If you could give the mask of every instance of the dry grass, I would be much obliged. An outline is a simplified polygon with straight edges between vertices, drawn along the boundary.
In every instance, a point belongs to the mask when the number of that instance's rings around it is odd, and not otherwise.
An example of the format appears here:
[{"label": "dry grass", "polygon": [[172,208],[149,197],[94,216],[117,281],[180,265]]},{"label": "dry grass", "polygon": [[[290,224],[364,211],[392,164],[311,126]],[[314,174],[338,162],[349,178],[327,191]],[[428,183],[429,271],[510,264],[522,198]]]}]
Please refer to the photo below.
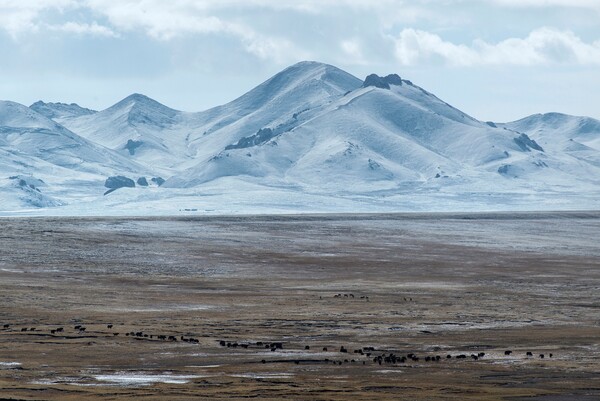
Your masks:
[{"label": "dry grass", "polygon": [[[24,219],[0,221],[0,399],[45,400],[139,399],[146,400],[227,399],[300,400],[530,400],[551,401],[600,399],[600,302],[600,250],[593,238],[600,232],[599,215],[561,215],[479,216],[475,218],[376,216],[281,218],[270,217],[142,220],[78,219]],[[420,361],[378,365],[372,357],[392,352],[397,355],[418,354]],[[139,380],[158,376],[182,382],[140,384]],[[473,354],[485,352],[483,359],[446,359],[446,355]],[[137,383],[110,382],[113,374],[139,379]],[[220,347],[219,340],[249,344],[248,348]],[[283,349],[272,351],[255,343],[283,342]],[[375,347],[370,358],[352,352],[363,347]],[[156,339],[157,335],[176,336],[177,342]],[[425,356],[443,356],[440,362],[426,362]],[[198,343],[181,342],[181,336],[197,338]],[[149,337],[125,336],[130,332],[142,332]],[[86,326],[85,332],[74,329],[76,325]],[[343,345],[350,353],[338,352]]]}]

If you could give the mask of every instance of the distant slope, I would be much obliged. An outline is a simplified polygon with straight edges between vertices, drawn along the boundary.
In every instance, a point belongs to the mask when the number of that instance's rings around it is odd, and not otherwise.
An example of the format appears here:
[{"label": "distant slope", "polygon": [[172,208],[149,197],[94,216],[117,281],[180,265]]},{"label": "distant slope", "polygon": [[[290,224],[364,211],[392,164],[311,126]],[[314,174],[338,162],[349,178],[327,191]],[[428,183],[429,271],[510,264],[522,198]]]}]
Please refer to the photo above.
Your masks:
[{"label": "distant slope", "polygon": [[534,139],[552,153],[558,156],[561,164],[561,170],[569,172],[573,177],[573,183],[581,180],[599,182],[600,178],[600,121],[587,117],[572,116],[558,113],[546,113],[533,115],[517,121],[499,125],[506,128],[525,133]]},{"label": "distant slope", "polygon": [[577,144],[600,151],[600,121],[589,117],[580,117],[557,113],[547,113],[529,116],[520,120],[500,125],[514,130],[526,133],[540,143],[552,149],[561,150],[574,147]]}]

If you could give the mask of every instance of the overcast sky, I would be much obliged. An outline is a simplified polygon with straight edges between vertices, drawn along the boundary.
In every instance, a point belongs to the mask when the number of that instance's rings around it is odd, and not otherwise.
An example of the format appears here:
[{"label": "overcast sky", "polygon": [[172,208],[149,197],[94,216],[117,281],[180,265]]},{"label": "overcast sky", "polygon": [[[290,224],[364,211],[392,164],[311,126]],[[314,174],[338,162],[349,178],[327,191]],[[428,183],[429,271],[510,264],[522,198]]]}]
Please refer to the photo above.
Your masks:
[{"label": "overcast sky", "polygon": [[397,73],[430,91],[449,103],[482,120],[509,121],[534,113],[554,111],[600,118],[600,0],[222,0],[0,0],[0,99],[16,101],[28,105],[37,100],[71,102],[101,110],[134,92],[143,93],[173,108],[189,111],[200,111],[232,100],[286,67],[301,60],[315,60],[332,64],[362,78],[372,72],[380,74]]}]

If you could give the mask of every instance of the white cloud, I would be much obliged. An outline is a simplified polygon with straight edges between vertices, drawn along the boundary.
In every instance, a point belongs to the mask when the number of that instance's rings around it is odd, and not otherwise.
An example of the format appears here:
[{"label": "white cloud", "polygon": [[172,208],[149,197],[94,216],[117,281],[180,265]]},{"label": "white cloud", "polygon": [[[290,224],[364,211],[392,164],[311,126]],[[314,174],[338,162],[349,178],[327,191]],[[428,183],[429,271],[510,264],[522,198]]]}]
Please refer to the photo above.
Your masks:
[{"label": "white cloud", "polygon": [[119,35],[111,29],[105,26],[99,25],[96,21],[90,24],[82,23],[68,22],[61,25],[52,25],[48,26],[48,29],[55,31],[85,35],[85,34],[94,36],[115,37],[119,37]]},{"label": "white cloud", "polygon": [[[234,0],[0,0],[0,28],[16,39],[22,34],[48,29],[60,32],[111,37],[123,36],[130,32],[142,32],[153,39],[165,41],[196,35],[217,34],[235,39],[249,53],[260,59],[271,59],[279,62],[313,57],[307,49],[315,48],[309,39],[293,35],[279,26],[273,29],[261,19],[255,21],[246,15],[271,12],[274,19],[282,15],[279,11],[292,11],[284,16],[292,21],[296,13],[320,13],[332,18],[345,14],[343,21],[357,21],[354,27],[344,25],[338,29],[323,27],[324,46],[359,63],[375,56],[371,46],[361,46],[369,38],[381,37],[382,33],[407,24],[421,27],[435,26],[437,30],[454,29],[470,15],[471,5],[478,4],[493,10],[499,7],[574,7],[588,9],[600,9],[600,0],[446,0],[441,2],[431,0]],[[404,29],[394,40],[397,58],[404,64],[415,64],[434,61],[457,65],[496,64],[525,64],[564,63],[597,64],[598,43],[585,43],[572,32],[538,28],[525,38],[512,38],[494,44],[478,40],[468,43],[454,43],[426,30]],[[293,27],[294,31],[302,32],[303,27]],[[314,32],[307,33],[306,37],[315,38]]]},{"label": "white cloud", "polygon": [[312,58],[310,54],[302,49],[298,49],[293,43],[285,39],[277,38],[272,38],[264,36],[251,32],[246,32],[242,37],[242,42],[247,52],[263,60],[271,60],[279,64],[287,62],[297,59],[308,59]]},{"label": "white cloud", "polygon": [[600,65],[600,40],[591,43],[587,43],[570,31],[564,31],[548,28],[541,28],[533,31],[525,38],[510,38],[495,44],[491,44],[479,39],[474,41],[471,45],[457,44],[444,40],[438,35],[424,31],[412,29],[404,29],[395,40],[396,57],[402,65],[415,65],[435,62],[458,66],[491,65],[524,65],[565,64]]},{"label": "white cloud", "polygon": [[[21,34],[39,31],[43,29],[67,33],[84,34],[109,37],[119,37],[121,32],[140,31],[157,40],[166,41],[181,37],[197,34],[212,34],[216,33],[230,35],[238,39],[246,51],[262,59],[273,59],[279,62],[283,62],[301,55],[309,55],[295,47],[293,43],[284,38],[270,36],[258,33],[251,27],[238,21],[229,21],[210,12],[218,9],[245,6],[300,9],[319,3],[309,0],[293,5],[283,6],[278,2],[266,0],[251,1],[229,0],[216,1],[202,0],[180,0],[174,1],[148,0],[0,0],[0,30],[4,30],[16,40]],[[97,22],[66,21],[56,24],[44,22],[45,14],[49,12],[62,13],[66,10],[80,9],[79,16],[93,16],[107,20],[110,26],[102,25]],[[348,3],[353,0],[341,0]]]},{"label": "white cloud", "polygon": [[76,6],[76,0],[57,0],[53,1],[41,0],[2,0],[0,3],[0,29],[5,31],[14,38],[23,32],[31,31],[35,31],[39,28],[36,21],[40,13],[46,10],[51,9],[59,11]]},{"label": "white cloud", "polygon": [[491,0],[490,2],[498,5],[523,8],[524,7],[546,7],[555,6],[560,7],[583,8],[599,10],[600,8],[600,2],[597,0]]},{"label": "white cloud", "polygon": [[89,4],[95,12],[104,16],[120,31],[130,31],[141,30],[150,36],[158,40],[167,41],[177,38],[195,34],[206,34],[219,33],[233,36],[239,40],[248,53],[252,54],[261,59],[272,59],[280,63],[303,53],[289,41],[283,38],[273,37],[260,34],[250,27],[240,22],[232,22],[216,16],[208,14],[203,10],[209,6],[205,2],[185,1],[170,3],[156,0],[134,1],[124,1],[90,0]]},{"label": "white cloud", "polygon": [[203,2],[194,3],[190,1],[168,2],[153,0],[125,0],[121,1],[103,0],[89,0],[86,5],[95,13],[108,19],[115,28],[122,31],[128,31],[141,29],[153,38],[161,40],[169,40],[182,35],[193,33],[210,33],[232,31],[239,30],[234,24],[230,24],[215,16],[209,15],[199,10]]},{"label": "white cloud", "polygon": [[349,64],[354,65],[366,65],[369,63],[363,52],[363,47],[361,41],[357,38],[343,40],[340,44],[341,49],[344,55],[344,61]]},{"label": "white cloud", "polygon": [[57,11],[61,13],[66,10],[79,9],[108,17],[117,27],[124,28],[139,25],[146,27],[149,33],[155,37],[170,38],[180,33],[192,32],[201,33],[226,31],[221,20],[211,15],[211,12],[266,8],[273,10],[290,10],[315,13],[327,9],[338,9],[342,7],[369,9],[380,9],[404,4],[405,0],[327,0],[300,0],[292,1],[270,0],[176,0],[170,1],[158,0],[0,0],[0,29],[15,37],[22,33],[38,30],[41,26],[40,21],[48,11]]}]

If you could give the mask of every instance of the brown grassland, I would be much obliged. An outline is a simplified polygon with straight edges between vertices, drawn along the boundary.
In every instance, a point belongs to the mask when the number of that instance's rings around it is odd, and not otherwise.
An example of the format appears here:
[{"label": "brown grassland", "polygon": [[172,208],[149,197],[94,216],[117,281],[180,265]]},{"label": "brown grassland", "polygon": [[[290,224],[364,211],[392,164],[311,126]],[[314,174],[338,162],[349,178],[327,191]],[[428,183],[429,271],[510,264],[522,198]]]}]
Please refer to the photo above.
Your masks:
[{"label": "brown grassland", "polygon": [[600,213],[521,214],[481,215],[387,215],[227,217],[132,219],[86,218],[28,218],[0,219],[0,400],[189,400],[193,399],[328,400],[495,400],[530,401],[600,400]]}]

